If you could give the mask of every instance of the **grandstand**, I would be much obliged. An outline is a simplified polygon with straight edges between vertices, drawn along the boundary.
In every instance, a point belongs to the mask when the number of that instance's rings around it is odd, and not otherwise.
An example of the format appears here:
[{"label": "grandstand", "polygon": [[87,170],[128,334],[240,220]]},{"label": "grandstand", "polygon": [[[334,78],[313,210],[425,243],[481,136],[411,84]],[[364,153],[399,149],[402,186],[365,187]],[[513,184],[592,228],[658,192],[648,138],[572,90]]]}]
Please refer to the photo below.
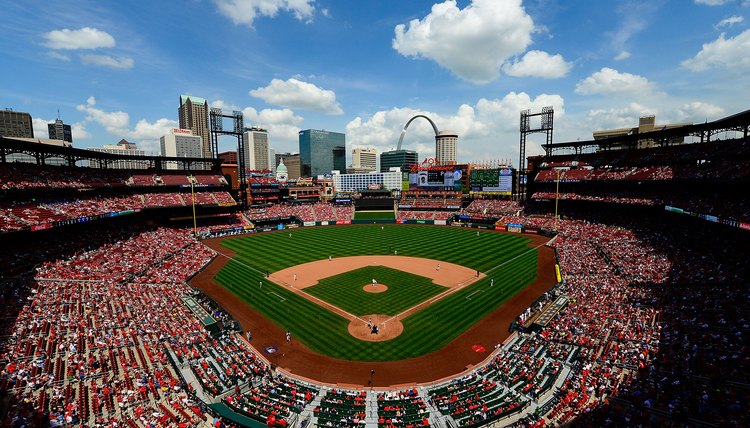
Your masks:
[{"label": "grandstand", "polygon": [[[195,200],[198,230],[206,237],[277,227],[353,223],[357,202],[278,203],[274,197],[263,197],[263,204],[241,212],[225,179],[215,168],[164,172],[157,167],[135,171],[19,163],[0,163],[0,247],[12,250],[0,252],[0,395],[0,420],[3,426],[216,426],[363,426],[367,427],[466,426],[749,426],[746,399],[750,391],[747,315],[750,311],[747,284],[750,273],[750,202],[747,191],[750,151],[747,112],[712,123],[657,132],[648,138],[669,141],[677,132],[692,133],[742,126],[742,138],[610,151],[606,139],[595,152],[553,155],[566,144],[556,143],[543,158],[533,158],[526,205],[505,198],[472,199],[459,192],[404,192],[400,198],[364,202],[364,206],[397,206],[398,220],[421,220],[428,223],[551,235],[561,281],[518,314],[513,334],[490,350],[483,362],[453,377],[415,385],[380,385],[374,372],[359,385],[333,385],[283,372],[276,349],[256,349],[250,333],[209,295],[190,286],[187,281],[219,255],[192,234],[192,207]],[[53,147],[48,154],[67,159],[92,158],[74,149]],[[18,142],[2,141],[3,158],[21,149]],[[276,189],[274,180],[254,178],[257,188]],[[553,218],[556,199],[561,218]],[[567,144],[574,152],[583,142]]]}]

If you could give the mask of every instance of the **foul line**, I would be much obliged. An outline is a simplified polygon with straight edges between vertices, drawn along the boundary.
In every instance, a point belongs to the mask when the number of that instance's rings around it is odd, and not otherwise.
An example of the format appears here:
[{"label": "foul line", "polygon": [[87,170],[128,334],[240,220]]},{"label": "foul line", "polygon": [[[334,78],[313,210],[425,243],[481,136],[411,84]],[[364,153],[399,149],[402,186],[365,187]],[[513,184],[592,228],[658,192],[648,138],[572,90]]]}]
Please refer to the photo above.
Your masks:
[{"label": "foul line", "polygon": [[[466,286],[460,286],[448,290],[422,302],[384,321],[383,324],[395,319],[401,319],[403,315],[413,311],[417,308],[426,304],[431,304],[442,299],[448,295],[463,289]],[[511,262],[516,259],[529,253],[535,251],[551,242],[551,240],[532,248],[488,270],[487,272],[491,272]],[[461,284],[465,284],[472,278],[470,278],[465,281],[458,283]]]},{"label": "foul line", "polygon": [[272,294],[276,296],[280,299],[282,300],[280,301],[286,301],[287,299],[274,292],[270,292],[265,294]]},{"label": "foul line", "polygon": [[[400,319],[403,315],[414,311],[415,309],[425,305],[429,305],[437,301],[442,299],[448,295],[463,289],[466,285],[460,287],[460,284],[466,284],[472,282],[473,276],[463,281],[458,282],[459,287],[451,288],[433,297],[407,309],[398,314],[391,317],[380,323],[384,325],[388,322],[395,319]],[[336,312],[351,320],[359,320],[365,323],[365,320],[342,309],[305,292],[295,288],[283,281],[280,281],[276,284],[284,284],[289,286],[293,293],[304,295],[308,300],[320,302],[320,306],[331,308]],[[498,265],[487,270],[485,274],[493,271],[515,260],[552,242],[551,239],[518,255]],[[239,261],[234,258],[216,250],[216,253],[247,268],[255,271],[265,276],[265,272]]]},{"label": "foul line", "polygon": [[[319,302],[319,306],[332,309],[332,311],[345,318],[351,320],[361,320],[363,323],[367,321],[338,307],[307,293],[300,289],[297,289],[283,281],[270,281],[280,285],[287,285],[292,293],[303,295],[303,297],[310,301],[314,301]],[[265,276],[266,273],[252,266],[246,264],[228,255],[218,251],[216,251],[218,254],[247,268],[255,271]],[[272,293],[283,299],[284,298],[275,293],[271,292]],[[271,280],[270,276],[265,279]]]}]

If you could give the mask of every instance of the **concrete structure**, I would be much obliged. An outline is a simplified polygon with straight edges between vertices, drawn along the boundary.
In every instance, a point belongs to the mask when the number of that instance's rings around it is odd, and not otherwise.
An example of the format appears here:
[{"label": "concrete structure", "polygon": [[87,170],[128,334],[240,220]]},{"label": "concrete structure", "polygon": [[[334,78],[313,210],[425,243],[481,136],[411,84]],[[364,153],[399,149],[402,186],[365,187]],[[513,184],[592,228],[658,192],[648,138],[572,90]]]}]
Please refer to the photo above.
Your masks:
[{"label": "concrete structure", "polygon": [[284,165],[283,158],[276,168],[275,176],[278,182],[284,184],[282,183],[286,183],[289,178],[288,172],[288,168]]},{"label": "concrete structure", "polygon": [[[9,139],[33,143],[44,144],[62,147],[72,147],[71,143],[63,140],[59,140],[44,138],[20,137],[4,137]],[[12,153],[6,156],[6,162],[14,162],[37,163],[37,159],[29,154],[23,153]],[[67,159],[60,157],[51,157],[43,159],[44,165],[68,166]]]},{"label": "concrete structure", "polygon": [[[651,132],[681,127],[691,125],[691,123],[681,123],[657,125],[655,119],[654,115],[645,116],[639,117],[639,123],[637,127],[594,131],[593,136],[594,140],[600,140],[618,136],[635,135]],[[638,141],[637,148],[645,148],[654,147],[655,143],[652,139],[647,138]],[[680,144],[684,143],[684,137],[675,137],[669,141],[669,145]],[[611,147],[615,149],[627,148],[626,147]]]},{"label": "concrete structure", "polygon": [[346,170],[345,138],[345,134],[321,130],[317,130],[307,129],[299,132],[299,143],[301,166],[301,176],[308,177],[316,177],[320,175],[329,174],[334,170],[342,171]]},{"label": "concrete structure", "polygon": [[[205,157],[203,150],[205,147],[201,136],[193,135],[192,131],[188,129],[183,129],[173,128],[170,133],[160,138],[161,155],[168,157],[191,157],[196,158]],[[177,162],[167,162],[166,169],[177,169]]]},{"label": "concrete structure", "polygon": [[[119,155],[124,155],[145,156],[144,150],[138,149],[136,143],[131,143],[122,138],[116,145],[105,145],[100,148],[89,148],[88,150]],[[107,168],[122,169],[146,169],[149,165],[145,162],[130,160],[117,160],[106,165]],[[89,159],[89,167],[96,168],[100,167],[99,163]],[[101,165],[101,167],[105,167],[105,165]]]},{"label": "concrete structure", "polygon": [[436,158],[440,165],[451,165],[456,164],[456,158],[458,135],[451,131],[440,131],[435,138],[436,146]]},{"label": "concrete structure", "polygon": [[0,136],[8,137],[29,138],[34,138],[32,119],[31,114],[24,112],[19,112],[8,109],[0,111]]},{"label": "concrete structure", "polygon": [[221,152],[218,156],[222,164],[237,164],[238,161],[237,156],[237,152],[235,151],[227,151],[225,152]]},{"label": "concrete structure", "polygon": [[187,129],[192,131],[192,135],[196,136],[200,136],[202,140],[201,153],[198,157],[212,158],[210,132],[208,118],[209,107],[205,99],[193,96],[181,95],[179,109],[178,107],[179,125],[180,129]]},{"label": "concrete structure", "polygon": [[70,125],[65,124],[62,120],[58,118],[54,123],[48,123],[48,134],[50,139],[66,141],[72,143],[72,130]]},{"label": "concrete structure", "polygon": [[380,171],[385,172],[389,171],[394,167],[398,167],[403,172],[408,172],[410,165],[414,165],[419,163],[418,152],[411,150],[401,150],[395,150],[387,152],[383,152],[380,156]]},{"label": "concrete structure", "polygon": [[273,166],[273,161],[270,149],[267,130],[256,127],[246,128],[243,135],[245,147],[245,167],[249,170],[271,170]]},{"label": "concrete structure", "polygon": [[354,148],[352,151],[352,160],[351,167],[347,169],[352,173],[365,173],[375,171],[377,170],[377,151],[373,148]]},{"label": "concrete structure", "polygon": [[402,185],[402,172],[397,168],[392,168],[392,170],[387,172],[374,172],[363,174],[342,174],[336,170],[332,171],[332,175],[334,186],[336,192],[353,192],[367,190],[372,185],[377,185],[386,190],[400,190]]}]

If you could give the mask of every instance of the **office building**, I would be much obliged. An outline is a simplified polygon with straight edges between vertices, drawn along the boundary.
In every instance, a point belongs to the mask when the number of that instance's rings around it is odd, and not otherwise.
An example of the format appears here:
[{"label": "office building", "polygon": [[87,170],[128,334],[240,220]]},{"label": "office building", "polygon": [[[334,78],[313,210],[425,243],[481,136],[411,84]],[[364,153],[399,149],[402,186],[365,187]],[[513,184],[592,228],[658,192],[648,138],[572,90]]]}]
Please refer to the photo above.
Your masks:
[{"label": "office building", "polygon": [[267,130],[256,127],[246,128],[243,135],[245,151],[245,169],[258,171],[263,170],[272,170],[273,160],[271,154]]},{"label": "office building", "polygon": [[[137,156],[145,156],[144,150],[138,149],[136,144],[129,142],[122,138],[116,145],[105,145],[99,148],[87,148],[91,151],[120,155]],[[133,169],[145,169],[149,166],[147,162],[136,160],[116,160],[107,162],[106,164],[97,159],[89,159],[89,166],[93,168]]]},{"label": "office building", "polygon": [[66,141],[72,143],[72,130],[70,125],[65,124],[61,119],[57,118],[54,123],[48,123],[48,130],[49,138],[53,139]]},{"label": "office building", "polygon": [[436,144],[436,158],[440,165],[451,165],[456,164],[456,158],[458,135],[451,131],[440,131],[435,138]]},{"label": "office building", "polygon": [[342,174],[334,169],[332,176],[335,192],[354,192],[371,189],[374,186],[381,187],[385,190],[400,190],[402,186],[402,174],[398,169],[394,168],[393,170],[385,172],[357,173],[353,174]]},{"label": "office building", "polygon": [[[181,129],[173,128],[169,134],[160,137],[161,155],[167,157],[177,157],[200,158],[204,157],[203,149],[204,145],[201,136],[193,135],[192,131],[188,129]],[[178,169],[177,162],[171,161],[166,164],[166,169]]]},{"label": "office building", "polygon": [[187,129],[192,131],[192,135],[201,137],[202,141],[201,155],[197,157],[212,158],[209,122],[208,116],[209,110],[208,104],[205,99],[193,96],[180,95],[180,105],[178,109],[179,123],[180,129]]},{"label": "office building", "polygon": [[346,170],[350,173],[366,173],[376,171],[377,167],[377,151],[372,148],[354,148],[352,151],[352,165]]},{"label": "office building", "polygon": [[6,109],[1,111],[0,112],[0,136],[8,137],[29,138],[33,138],[34,136],[32,121],[30,113],[13,111],[12,109]]},{"label": "office building", "polygon": [[345,134],[321,130],[317,130],[307,129],[299,132],[299,142],[301,169],[301,176],[314,178],[323,175],[330,174],[332,170],[346,171]]},{"label": "office building", "polygon": [[394,151],[384,152],[380,155],[380,171],[385,172],[390,171],[390,168],[399,167],[402,172],[408,172],[411,166],[419,163],[418,153],[416,151],[408,150],[392,150]]}]

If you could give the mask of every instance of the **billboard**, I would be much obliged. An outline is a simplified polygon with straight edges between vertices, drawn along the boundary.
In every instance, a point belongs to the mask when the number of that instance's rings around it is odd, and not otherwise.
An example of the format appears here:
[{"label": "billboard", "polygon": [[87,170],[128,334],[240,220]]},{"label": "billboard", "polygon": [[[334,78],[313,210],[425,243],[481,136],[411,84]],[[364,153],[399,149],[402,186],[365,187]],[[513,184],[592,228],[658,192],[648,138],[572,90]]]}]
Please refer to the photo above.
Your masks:
[{"label": "billboard", "polygon": [[513,190],[514,176],[514,170],[511,168],[494,168],[492,169],[475,169],[471,171],[469,181],[470,193],[474,194],[489,193],[505,195],[511,195]]},{"label": "billboard", "polygon": [[409,175],[409,184],[428,190],[430,189],[437,190],[461,190],[461,183],[462,171],[459,169],[423,169]]}]

